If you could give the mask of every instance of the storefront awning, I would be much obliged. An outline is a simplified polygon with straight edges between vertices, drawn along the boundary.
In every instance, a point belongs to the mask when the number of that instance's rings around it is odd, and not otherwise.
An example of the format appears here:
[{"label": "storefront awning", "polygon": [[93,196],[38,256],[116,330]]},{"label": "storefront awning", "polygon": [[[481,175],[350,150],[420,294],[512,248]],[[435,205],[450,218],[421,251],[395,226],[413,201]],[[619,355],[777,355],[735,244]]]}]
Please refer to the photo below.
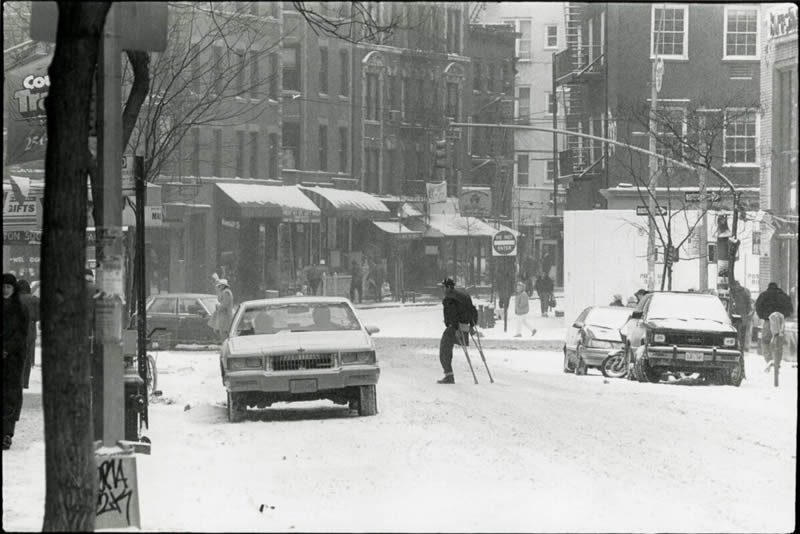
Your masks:
[{"label": "storefront awning", "polygon": [[372,221],[372,224],[382,231],[390,235],[394,238],[403,240],[410,239],[417,239],[422,237],[423,233],[424,232],[412,230],[398,221]]},{"label": "storefront awning", "polygon": [[424,237],[432,238],[451,237],[492,237],[497,231],[494,227],[474,217],[467,217],[455,215],[430,215],[428,222],[428,227],[423,234]]},{"label": "storefront awning", "polygon": [[225,195],[222,195],[237,205],[243,218],[278,218],[284,221],[304,223],[319,221],[320,209],[296,186],[279,186],[248,183],[244,184],[232,183],[216,183],[217,188]]},{"label": "storefront awning", "polygon": [[375,219],[385,219],[391,216],[391,212],[380,200],[368,193],[362,191],[327,188],[317,186],[311,187],[297,186],[326,212],[336,216],[356,218]]}]

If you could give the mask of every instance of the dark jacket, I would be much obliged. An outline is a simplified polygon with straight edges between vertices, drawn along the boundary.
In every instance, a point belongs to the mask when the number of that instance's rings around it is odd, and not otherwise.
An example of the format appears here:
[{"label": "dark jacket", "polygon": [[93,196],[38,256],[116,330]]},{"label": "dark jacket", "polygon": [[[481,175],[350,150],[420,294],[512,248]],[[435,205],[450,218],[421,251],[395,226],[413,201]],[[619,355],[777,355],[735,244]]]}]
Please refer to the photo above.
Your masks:
[{"label": "dark jacket", "polygon": [[467,323],[473,326],[477,324],[478,316],[478,312],[472,302],[470,295],[462,289],[451,288],[447,290],[442,302],[443,308],[444,322],[446,326],[458,327],[458,323]]},{"label": "dark jacket", "polygon": [[793,307],[790,297],[778,287],[767,287],[769,288],[760,294],[756,302],[756,312],[759,318],[764,320],[768,320],[770,314],[777,311],[783,314],[787,318],[793,314]]},{"label": "dark jacket", "polygon": [[26,351],[29,322],[29,317],[27,309],[21,302],[18,294],[14,293],[9,299],[3,298],[3,326],[2,343],[4,353],[8,353],[9,357],[14,357],[21,358]]},{"label": "dark jacket", "polygon": [[543,277],[536,280],[535,288],[538,294],[541,295],[546,293],[549,294],[553,292],[554,286],[552,279],[548,277]]},{"label": "dark jacket", "polygon": [[737,283],[737,284],[731,287],[731,313],[739,315],[744,318],[749,314],[752,308],[752,298],[748,290],[744,287]]}]

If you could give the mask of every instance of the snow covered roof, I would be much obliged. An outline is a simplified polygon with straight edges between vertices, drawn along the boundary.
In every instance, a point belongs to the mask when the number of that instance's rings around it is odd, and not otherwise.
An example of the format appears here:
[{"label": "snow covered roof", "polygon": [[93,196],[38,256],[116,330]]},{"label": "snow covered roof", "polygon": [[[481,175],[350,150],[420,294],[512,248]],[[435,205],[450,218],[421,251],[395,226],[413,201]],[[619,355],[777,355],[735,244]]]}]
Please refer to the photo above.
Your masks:
[{"label": "snow covered roof", "polygon": [[362,191],[327,188],[317,186],[311,187],[297,186],[324,209],[334,211],[338,215],[363,218],[382,217],[389,217],[391,212],[381,201],[368,193]]},{"label": "snow covered roof", "polygon": [[428,222],[428,227],[424,233],[424,237],[491,237],[496,233],[497,229],[490,225],[474,217],[466,217],[455,215],[430,215]]},{"label": "snow covered roof", "polygon": [[296,186],[278,186],[257,184],[217,183],[217,188],[240,207],[242,217],[280,218],[300,222],[305,222],[309,219],[319,219],[320,209]]},{"label": "snow covered roof", "polygon": [[421,238],[423,234],[421,231],[412,230],[398,221],[372,221],[372,224],[382,231],[398,238],[405,239]]}]

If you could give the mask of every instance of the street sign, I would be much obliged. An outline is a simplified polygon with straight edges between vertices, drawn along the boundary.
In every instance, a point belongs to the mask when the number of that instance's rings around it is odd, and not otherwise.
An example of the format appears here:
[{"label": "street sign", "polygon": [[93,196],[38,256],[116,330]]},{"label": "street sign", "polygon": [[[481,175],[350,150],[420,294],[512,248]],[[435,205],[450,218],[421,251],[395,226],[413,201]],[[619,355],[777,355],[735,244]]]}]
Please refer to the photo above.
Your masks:
[{"label": "street sign", "polygon": [[[639,216],[646,216],[649,214],[649,210],[648,206],[636,206],[636,214]],[[655,210],[656,214],[663,216],[667,214],[667,209],[663,206],[657,206]]]},{"label": "street sign", "polygon": [[491,214],[492,200],[491,189],[488,187],[470,187],[464,186],[459,197],[459,208],[462,216],[487,217]]},{"label": "street sign", "polygon": [[512,232],[505,230],[497,231],[492,238],[492,256],[517,256],[517,242],[516,237]]},{"label": "street sign", "polygon": [[698,191],[699,192],[685,192],[684,195],[685,202],[690,203],[698,203],[704,200],[712,202],[717,202],[721,201],[721,193],[714,191],[708,191],[704,194]]},{"label": "street sign", "polygon": [[122,187],[123,193],[135,193],[134,164],[134,156],[130,155],[122,156],[122,165],[121,169],[122,183]]}]

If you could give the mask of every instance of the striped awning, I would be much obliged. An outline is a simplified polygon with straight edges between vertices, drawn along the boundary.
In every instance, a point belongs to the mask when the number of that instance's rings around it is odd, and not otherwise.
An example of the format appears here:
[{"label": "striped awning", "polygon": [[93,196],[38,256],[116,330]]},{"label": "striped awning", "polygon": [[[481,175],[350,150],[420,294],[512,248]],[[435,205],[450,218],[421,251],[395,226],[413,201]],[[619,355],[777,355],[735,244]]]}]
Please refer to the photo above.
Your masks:
[{"label": "striped awning", "polygon": [[249,183],[216,183],[217,188],[222,192],[224,197],[233,202],[239,209],[242,218],[277,218],[289,222],[319,222],[320,210],[297,186],[288,186],[268,185]]},{"label": "striped awning", "polygon": [[410,239],[417,239],[422,237],[423,232],[409,229],[408,227],[398,221],[372,221],[373,225],[383,232],[388,234],[394,238],[403,240]]},{"label": "striped awning", "polygon": [[390,217],[391,213],[384,203],[372,195],[363,191],[328,188],[316,186],[312,187],[297,186],[327,214],[344,217],[374,219],[385,219]]}]

